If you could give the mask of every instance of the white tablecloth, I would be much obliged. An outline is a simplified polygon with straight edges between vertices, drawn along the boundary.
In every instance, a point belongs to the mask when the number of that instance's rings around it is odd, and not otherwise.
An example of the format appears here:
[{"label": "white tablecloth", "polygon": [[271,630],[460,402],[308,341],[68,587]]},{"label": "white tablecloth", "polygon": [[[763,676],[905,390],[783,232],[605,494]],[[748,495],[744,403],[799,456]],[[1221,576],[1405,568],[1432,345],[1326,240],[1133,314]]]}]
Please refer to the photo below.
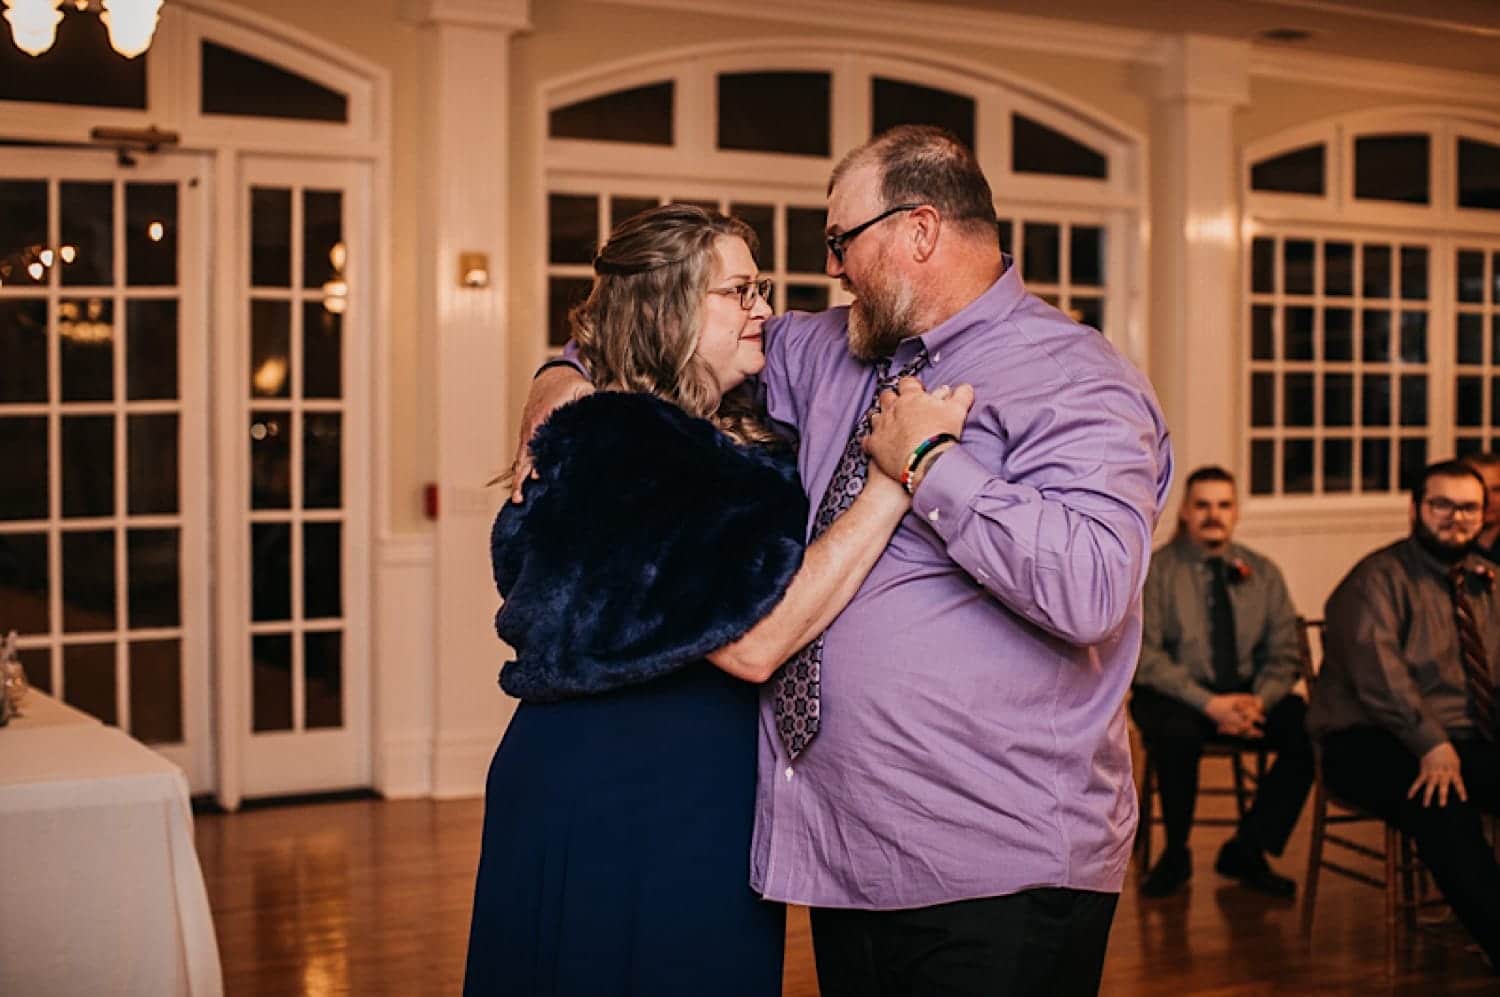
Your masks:
[{"label": "white tablecloth", "polygon": [[0,729],[0,995],[7,997],[65,997],[114,994],[147,997],[217,997],[222,994],[221,968],[207,897],[194,846],[187,782],[181,770],[130,737],[32,691],[20,720]]}]

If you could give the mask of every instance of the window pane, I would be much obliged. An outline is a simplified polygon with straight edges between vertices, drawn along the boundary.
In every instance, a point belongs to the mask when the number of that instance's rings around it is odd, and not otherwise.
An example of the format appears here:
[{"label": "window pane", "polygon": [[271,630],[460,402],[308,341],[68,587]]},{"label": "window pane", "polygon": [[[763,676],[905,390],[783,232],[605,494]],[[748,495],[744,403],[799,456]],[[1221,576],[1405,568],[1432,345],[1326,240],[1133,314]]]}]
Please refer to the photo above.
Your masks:
[{"label": "window pane", "polygon": [[1427,425],[1427,377],[1423,375],[1403,375],[1400,379],[1400,422],[1402,426],[1418,427]]},{"label": "window pane", "polygon": [[113,183],[64,182],[59,185],[60,235],[62,246],[72,246],[76,254],[73,261],[60,260],[60,283],[65,286],[113,284]]},{"label": "window pane", "polygon": [[1457,298],[1460,302],[1471,303],[1480,303],[1484,301],[1484,255],[1482,251],[1462,250],[1457,253]]},{"label": "window pane", "polygon": [[129,300],[126,305],[126,393],[129,400],[172,399],[177,397],[178,342],[177,325],[177,301],[170,299],[154,300]]},{"label": "window pane", "polygon": [[1104,275],[1104,230],[1096,226],[1072,226],[1070,233],[1070,281],[1074,286],[1082,285],[1102,288]]},{"label": "window pane", "polygon": [[831,76],[825,72],[753,72],[749,73],[721,73],[718,77],[718,148],[727,149],[827,157],[830,153],[830,104]]},{"label": "window pane", "polygon": [[250,419],[251,506],[256,509],[284,509],[290,507],[290,439],[291,423],[290,412],[251,412]]},{"label": "window pane", "polygon": [[1098,298],[1087,298],[1074,296],[1071,301],[1072,308],[1070,313],[1075,320],[1082,324],[1101,331],[1104,323],[1103,316],[1103,300]]},{"label": "window pane", "polygon": [[1365,310],[1362,314],[1362,359],[1366,362],[1388,362],[1391,358],[1391,318],[1388,311]]},{"label": "window pane", "polygon": [[1457,363],[1478,365],[1484,363],[1483,348],[1483,315],[1474,313],[1459,313],[1457,323]]},{"label": "window pane", "polygon": [[591,263],[600,241],[598,228],[598,198],[594,196],[550,193],[548,197],[549,261],[553,263]]},{"label": "window pane", "polygon": [[251,281],[253,286],[289,288],[291,280],[291,190],[256,187],[251,191]]},{"label": "window pane", "polygon": [[1491,396],[1490,423],[1490,427],[1500,427],[1500,377],[1493,377],[1490,382]]},{"label": "window pane", "polygon": [[234,49],[205,40],[202,45],[201,113],[345,123],[348,119],[348,97],[301,75]]},{"label": "window pane", "polygon": [[872,135],[878,135],[898,125],[907,124],[935,125],[949,131],[971,150],[975,147],[975,101],[970,97],[957,93],[876,76],[872,81]]},{"label": "window pane", "polygon": [[785,288],[785,297],[784,310],[789,311],[799,311],[814,312],[826,310],[831,302],[828,285],[809,285],[787,284]]},{"label": "window pane", "polygon": [[1408,438],[1400,441],[1400,475],[1398,486],[1403,490],[1409,490],[1427,463],[1427,440],[1418,438]]},{"label": "window pane", "polygon": [[1500,146],[1467,138],[1460,138],[1458,144],[1458,202],[1461,207],[1500,210]]},{"label": "window pane", "polygon": [[1314,308],[1298,306],[1284,308],[1283,317],[1285,339],[1284,358],[1290,360],[1301,360],[1305,361],[1314,359]]},{"label": "window pane", "polygon": [[1250,489],[1252,494],[1270,494],[1274,493],[1275,457],[1275,442],[1270,440],[1254,440],[1251,445],[1251,474]]},{"label": "window pane", "polygon": [[593,279],[584,277],[554,277],[548,277],[548,344],[554,347],[564,346],[572,336],[568,315],[572,308],[586,300],[592,288]]},{"label": "window pane", "polygon": [[1024,261],[1021,269],[1026,282],[1030,284],[1053,284],[1060,282],[1060,230],[1057,224],[1027,222],[1024,227],[1023,238]]},{"label": "window pane", "polygon": [[251,304],[251,353],[249,393],[253,397],[290,397],[291,391],[290,346],[291,338],[291,305],[289,301],[253,300]]},{"label": "window pane", "polygon": [[18,650],[18,656],[30,686],[48,695],[53,695],[52,664],[52,656],[50,648],[43,647],[39,648],[23,649]]},{"label": "window pane", "polygon": [[1253,305],[1251,317],[1251,357],[1256,360],[1275,360],[1275,350],[1274,309],[1266,305]]},{"label": "window pane", "polygon": [[1262,191],[1314,195],[1322,195],[1324,191],[1325,145],[1317,144],[1292,151],[1273,158],[1262,160],[1252,166],[1251,188],[1255,190]]},{"label": "window pane", "polygon": [[0,520],[42,519],[48,517],[48,455],[49,437],[47,416],[0,418],[0,452],[5,455],[6,473],[0,475]]},{"label": "window pane", "polygon": [[618,91],[554,109],[549,114],[549,135],[554,138],[625,142],[670,146],[673,142],[673,82],[665,81],[640,87]]},{"label": "window pane", "polygon": [[1354,379],[1352,374],[1330,373],[1324,376],[1324,412],[1323,425],[1328,426],[1351,426],[1353,422],[1354,398]]},{"label": "window pane", "polygon": [[1484,442],[1482,437],[1468,436],[1459,436],[1455,444],[1455,453],[1457,457],[1461,458],[1482,452],[1484,448]]},{"label": "window pane", "polygon": [[342,315],[328,311],[321,301],[304,302],[303,347],[303,397],[338,399],[342,393]]},{"label": "window pane", "polygon": [[1362,377],[1362,424],[1366,426],[1387,426],[1391,424],[1391,378],[1387,375],[1377,375],[1367,374]]},{"label": "window pane", "polygon": [[0,533],[0,606],[4,606],[4,618],[0,625],[17,631],[21,636],[50,632],[48,601],[49,589],[48,536],[44,533]]},{"label": "window pane", "polygon": [[1429,136],[1421,134],[1365,135],[1355,140],[1355,194],[1357,198],[1424,204],[1429,203]]},{"label": "window pane", "polygon": [[640,213],[657,206],[659,202],[657,198],[613,197],[610,201],[610,228],[616,227],[622,222]]},{"label": "window pane", "polygon": [[1455,421],[1458,426],[1482,426],[1484,419],[1483,378],[1476,376],[1461,376],[1456,379]]},{"label": "window pane", "polygon": [[[35,258],[34,254],[49,243],[47,218],[48,200],[47,185],[43,182],[8,180],[0,180],[0,254],[7,255],[14,253],[21,257],[20,264],[4,277],[6,286],[36,285],[46,283],[46,273],[39,279],[32,276],[24,264]],[[0,43],[0,52],[7,47]]]},{"label": "window pane", "polygon": [[1405,363],[1425,363],[1427,359],[1427,316],[1425,312],[1402,312],[1400,320],[1401,330],[1401,358]]},{"label": "window pane", "polygon": [[131,736],[146,743],[180,743],[183,739],[180,640],[133,641],[129,646],[129,661],[131,720]]},{"label": "window pane", "polygon": [[109,44],[107,29],[95,14],[80,12],[65,3],[54,46],[37,58],[28,55],[9,43],[12,35],[8,25],[0,31],[6,44],[0,45],[0,100],[5,100],[145,110],[147,103],[146,78],[152,51],[130,60],[116,53]]},{"label": "window pane", "polygon": [[1353,445],[1350,439],[1326,439],[1323,443],[1323,489],[1324,493],[1349,492],[1353,487]]},{"label": "window pane", "polygon": [[1423,300],[1427,299],[1428,275],[1428,252],[1425,247],[1403,246],[1400,251],[1401,269],[1401,298],[1407,300]]},{"label": "window pane", "polygon": [[1104,179],[1108,178],[1108,159],[1100,152],[1090,147],[1021,114],[1013,113],[1011,117],[1012,131],[1012,167],[1015,172],[1071,176]]},{"label": "window pane", "polygon": [[1013,224],[1010,219],[1000,218],[998,224],[998,241],[1003,253],[1012,253],[1014,248],[1013,229]]},{"label": "window pane", "polygon": [[1392,283],[1391,270],[1392,256],[1390,247],[1383,245],[1364,245],[1363,250],[1363,296],[1375,298],[1389,298],[1392,294]]},{"label": "window pane", "polygon": [[177,283],[178,193],[176,184],[145,184],[129,183],[125,189],[126,213],[125,247],[127,283],[134,286],[171,286]]},{"label": "window pane", "polygon": [[1491,363],[1500,363],[1500,312],[1491,316]]},{"label": "window pane", "polygon": [[58,327],[61,367],[61,396],[63,401],[108,401],[113,399],[113,300],[104,298],[85,299],[64,299],[58,302]]},{"label": "window pane", "polygon": [[1314,423],[1314,375],[1310,373],[1285,374],[1283,379],[1284,399],[1284,424],[1288,426],[1301,427],[1311,427]]},{"label": "window pane", "polygon": [[336,412],[328,413],[308,413],[304,415],[304,484],[303,505],[307,508],[340,508],[342,495],[341,426],[341,414]]},{"label": "window pane", "polygon": [[63,629],[68,632],[110,631],[116,627],[115,535],[112,530],[72,531],[62,533],[62,579]]},{"label": "window pane", "polygon": [[1252,244],[1252,290],[1257,293],[1275,293],[1275,241],[1270,238],[1256,238]]},{"label": "window pane", "polygon": [[1390,478],[1391,468],[1391,445],[1388,437],[1364,438],[1360,444],[1361,473],[1360,478],[1362,491],[1375,492],[1389,491],[1391,486]]},{"label": "window pane", "polygon": [[1324,293],[1330,296],[1348,296],[1353,294],[1353,244],[1342,242],[1329,242],[1324,244]]},{"label": "window pane", "polygon": [[1324,330],[1323,360],[1328,361],[1350,361],[1354,359],[1353,328],[1353,311],[1347,308],[1325,308],[1323,312]]},{"label": "window pane", "polygon": [[254,635],[252,639],[252,725],[255,732],[290,730],[292,726],[292,673],[291,637],[287,635]]},{"label": "window pane", "polygon": [[114,513],[114,416],[64,416],[61,420],[62,496],[62,514],[66,517],[108,516]]},{"label": "window pane", "polygon": [[304,263],[303,286],[309,289],[320,288],[328,281],[342,276],[343,268],[342,258],[346,252],[342,231],[342,192],[337,190],[304,190],[303,195]]},{"label": "window pane", "polygon": [[291,617],[291,527],[284,523],[251,523],[252,587],[252,621],[259,622],[285,620]]},{"label": "window pane", "polygon": [[90,644],[86,645],[64,645],[63,650],[63,673],[64,699],[70,705],[111,725],[118,723],[115,648],[114,644]]},{"label": "window pane", "polygon": [[132,529],[127,532],[129,594],[128,599],[129,624],[133,629],[180,626],[180,584],[179,530],[175,528],[163,529]]},{"label": "window pane", "polygon": [[788,207],[786,211],[787,245],[787,271],[796,273],[823,274],[827,253],[825,240],[826,224],[826,212],[825,208]]},{"label": "window pane", "polygon": [[305,666],[305,725],[308,729],[342,727],[342,671],[341,667],[342,633],[338,631],[305,633],[304,638]]},{"label": "window pane", "polygon": [[1283,243],[1283,258],[1284,262],[1283,283],[1284,292],[1290,294],[1310,294],[1315,292],[1314,271],[1315,246],[1311,241],[1289,239]]},{"label": "window pane", "polygon": [[47,355],[47,302],[42,299],[0,300],[0,356],[5,358],[0,365],[0,404],[46,402],[48,395]]},{"label": "window pane", "polygon": [[1251,383],[1251,425],[1258,427],[1270,427],[1275,425],[1275,378],[1273,374],[1261,372],[1252,374]]},{"label": "window pane", "polygon": [[767,271],[774,269],[776,256],[775,227],[775,207],[771,205],[736,203],[730,205],[729,213],[749,225],[755,232],[757,244],[754,248],[754,258],[761,269]]},{"label": "window pane", "polygon": [[178,415],[173,413],[127,415],[127,467],[128,513],[132,515],[170,515],[178,512],[179,452]]},{"label": "window pane", "polygon": [[1303,494],[1312,492],[1314,479],[1313,475],[1314,445],[1312,440],[1285,440],[1283,446],[1283,494]]},{"label": "window pane", "polygon": [[336,618],[342,616],[341,584],[342,570],[341,545],[341,524],[337,522],[325,523],[304,523],[304,617],[309,618]]}]

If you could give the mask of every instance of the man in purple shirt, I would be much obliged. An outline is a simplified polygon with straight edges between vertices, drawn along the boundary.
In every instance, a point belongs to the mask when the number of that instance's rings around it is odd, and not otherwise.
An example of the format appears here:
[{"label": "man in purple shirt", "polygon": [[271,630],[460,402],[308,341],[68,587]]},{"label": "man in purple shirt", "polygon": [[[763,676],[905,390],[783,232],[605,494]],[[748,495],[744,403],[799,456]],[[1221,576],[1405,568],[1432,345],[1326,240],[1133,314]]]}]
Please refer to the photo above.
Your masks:
[{"label": "man in purple shirt", "polygon": [[[821,638],[816,733],[792,758],[776,721],[783,688],[774,680],[763,692],[757,817],[751,857],[751,884],[767,898],[810,905],[820,989],[827,996],[1096,992],[1137,814],[1123,706],[1141,642],[1141,596],[1156,519],[1168,492],[1172,462],[1163,418],[1148,382],[1100,335],[1031,295],[998,245],[992,194],[971,152],[939,129],[903,125],[849,154],[834,171],[829,192],[827,269],[857,298],[854,305],[817,314],[792,313],[768,322],[764,389],[769,413],[800,436],[799,471],[815,517],[853,431],[877,393],[878,369],[921,368],[882,399],[864,450],[889,475],[916,468],[913,509],[857,595]],[[968,383],[976,395],[960,443],[942,441],[924,450],[935,424],[931,389]],[[548,372],[532,392],[557,400],[576,390],[576,374]]]}]

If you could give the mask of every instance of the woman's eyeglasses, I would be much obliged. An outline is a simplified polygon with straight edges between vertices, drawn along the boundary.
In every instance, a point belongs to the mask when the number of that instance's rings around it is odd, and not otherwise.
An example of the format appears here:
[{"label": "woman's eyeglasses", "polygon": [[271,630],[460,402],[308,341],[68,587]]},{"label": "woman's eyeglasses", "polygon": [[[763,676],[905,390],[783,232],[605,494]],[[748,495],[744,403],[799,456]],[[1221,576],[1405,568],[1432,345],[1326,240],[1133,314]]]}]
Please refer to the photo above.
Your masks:
[{"label": "woman's eyeglasses", "polygon": [[771,296],[774,284],[772,279],[763,277],[751,282],[743,283],[724,288],[710,288],[707,293],[728,296],[736,296],[742,309],[749,311],[755,306],[757,298],[771,305]]}]

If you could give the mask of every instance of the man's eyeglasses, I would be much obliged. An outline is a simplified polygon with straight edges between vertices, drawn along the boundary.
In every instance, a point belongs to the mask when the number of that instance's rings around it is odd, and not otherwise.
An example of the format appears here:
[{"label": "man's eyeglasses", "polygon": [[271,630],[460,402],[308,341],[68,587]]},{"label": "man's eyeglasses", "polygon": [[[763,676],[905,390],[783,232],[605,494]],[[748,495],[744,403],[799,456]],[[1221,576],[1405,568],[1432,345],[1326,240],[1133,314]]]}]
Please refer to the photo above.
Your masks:
[{"label": "man's eyeglasses", "polygon": [[755,306],[757,298],[771,305],[771,296],[774,285],[773,279],[763,277],[751,282],[738,284],[725,288],[710,288],[707,293],[728,296],[737,296],[742,309],[749,311]]},{"label": "man's eyeglasses", "polygon": [[862,233],[874,225],[897,213],[910,211],[922,206],[922,203],[905,203],[891,207],[878,215],[837,235],[828,236],[825,240],[829,254],[842,266],[847,245]]},{"label": "man's eyeglasses", "polygon": [[1472,518],[1482,516],[1484,509],[1484,505],[1480,503],[1456,503],[1448,499],[1440,497],[1425,498],[1426,505],[1435,513],[1442,517],[1457,516]]}]

